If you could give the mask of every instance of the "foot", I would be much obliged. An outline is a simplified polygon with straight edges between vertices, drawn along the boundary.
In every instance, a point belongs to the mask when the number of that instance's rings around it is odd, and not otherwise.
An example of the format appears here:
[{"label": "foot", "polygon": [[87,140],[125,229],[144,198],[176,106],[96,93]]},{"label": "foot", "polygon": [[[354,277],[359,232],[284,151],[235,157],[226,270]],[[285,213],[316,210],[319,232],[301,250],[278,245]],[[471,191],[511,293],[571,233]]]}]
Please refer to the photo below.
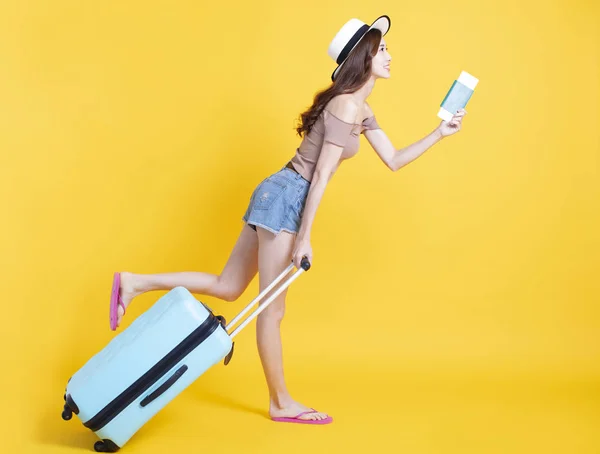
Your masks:
[{"label": "foot", "polygon": [[326,414],[304,406],[297,402],[291,401],[282,406],[278,406],[272,401],[270,405],[270,409],[269,413],[271,418],[294,418],[298,420],[309,421],[323,421],[331,418]]},{"label": "foot", "polygon": [[119,326],[126,309],[134,298],[144,292],[140,289],[138,281],[137,283],[134,273],[124,272],[120,272],[120,299],[122,303],[118,305],[118,313],[117,326]]}]

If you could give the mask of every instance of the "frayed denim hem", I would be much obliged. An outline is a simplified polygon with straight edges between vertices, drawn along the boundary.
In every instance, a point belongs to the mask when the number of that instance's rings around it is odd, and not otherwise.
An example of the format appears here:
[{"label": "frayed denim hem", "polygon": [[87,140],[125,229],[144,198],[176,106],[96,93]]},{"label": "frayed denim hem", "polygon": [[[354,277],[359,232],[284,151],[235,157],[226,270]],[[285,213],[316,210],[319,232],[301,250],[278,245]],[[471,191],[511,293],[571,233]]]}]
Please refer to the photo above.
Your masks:
[{"label": "frayed denim hem", "polygon": [[257,227],[260,227],[272,233],[276,236],[283,231],[284,231],[291,234],[297,235],[298,233],[299,232],[295,231],[283,227],[278,230],[276,230],[264,224],[251,221],[252,222],[248,222],[244,217],[242,220],[245,224],[253,225]]}]

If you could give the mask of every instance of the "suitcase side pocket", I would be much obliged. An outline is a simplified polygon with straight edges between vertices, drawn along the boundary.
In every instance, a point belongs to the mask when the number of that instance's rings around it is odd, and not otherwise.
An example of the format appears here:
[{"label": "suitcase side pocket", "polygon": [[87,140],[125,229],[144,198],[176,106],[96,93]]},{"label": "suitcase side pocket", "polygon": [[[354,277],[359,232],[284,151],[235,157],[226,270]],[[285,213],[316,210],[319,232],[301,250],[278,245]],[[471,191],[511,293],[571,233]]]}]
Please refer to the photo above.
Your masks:
[{"label": "suitcase side pocket", "polygon": [[143,408],[159,397],[171,387],[175,384],[175,383],[188,369],[188,365],[183,365],[166,381],[159,387],[154,391],[143,399],[140,404]]}]

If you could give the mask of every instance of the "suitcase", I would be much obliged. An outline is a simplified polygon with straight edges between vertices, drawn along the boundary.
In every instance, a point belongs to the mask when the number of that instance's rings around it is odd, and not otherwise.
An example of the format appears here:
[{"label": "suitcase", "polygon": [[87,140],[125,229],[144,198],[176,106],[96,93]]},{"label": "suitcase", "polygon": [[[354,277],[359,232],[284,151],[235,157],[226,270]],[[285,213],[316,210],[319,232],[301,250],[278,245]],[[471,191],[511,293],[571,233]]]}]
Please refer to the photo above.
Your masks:
[{"label": "suitcase", "polygon": [[83,424],[100,438],[93,448],[98,452],[115,452],[125,445],[141,427],[207,370],[221,361],[227,365],[232,358],[234,346],[233,338],[256,317],[283,291],[304,272],[310,269],[310,262],[304,257],[301,267],[295,272],[236,328],[232,329],[252,307],[289,274],[294,265],[290,265],[228,324],[222,316],[214,314],[210,308],[193,297],[185,287],[177,287],[168,292],[95,355],[68,380],[64,397],[63,420],[71,420],[73,412]]}]

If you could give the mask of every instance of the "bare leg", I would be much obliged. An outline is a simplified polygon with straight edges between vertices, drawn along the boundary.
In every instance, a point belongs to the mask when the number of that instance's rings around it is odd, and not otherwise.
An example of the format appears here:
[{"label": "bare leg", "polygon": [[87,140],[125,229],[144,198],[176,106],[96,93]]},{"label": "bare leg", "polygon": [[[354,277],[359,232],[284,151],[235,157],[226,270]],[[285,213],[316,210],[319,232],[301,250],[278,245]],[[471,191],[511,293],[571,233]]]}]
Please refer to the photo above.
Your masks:
[{"label": "bare leg", "polygon": [[[235,301],[243,292],[256,274],[258,269],[258,240],[257,233],[245,224],[223,270],[220,275],[194,271],[154,274],[136,274],[125,272],[121,272],[121,294],[124,305],[128,306],[134,297],[146,292],[154,290],[170,290],[178,286],[183,286],[193,293],[208,295],[228,301]],[[122,309],[119,305],[119,313],[118,324],[124,314]]]},{"label": "bare leg", "polygon": [[[257,317],[257,344],[270,395],[270,416],[275,417],[292,417],[310,409],[294,401],[289,393],[284,380],[282,350],[280,327],[284,314],[287,288]],[[276,236],[262,228],[258,228],[259,249],[258,256],[259,282],[261,292],[290,264],[295,236],[284,231]],[[300,418],[315,420],[325,419],[327,415],[323,413],[310,413]]]}]

